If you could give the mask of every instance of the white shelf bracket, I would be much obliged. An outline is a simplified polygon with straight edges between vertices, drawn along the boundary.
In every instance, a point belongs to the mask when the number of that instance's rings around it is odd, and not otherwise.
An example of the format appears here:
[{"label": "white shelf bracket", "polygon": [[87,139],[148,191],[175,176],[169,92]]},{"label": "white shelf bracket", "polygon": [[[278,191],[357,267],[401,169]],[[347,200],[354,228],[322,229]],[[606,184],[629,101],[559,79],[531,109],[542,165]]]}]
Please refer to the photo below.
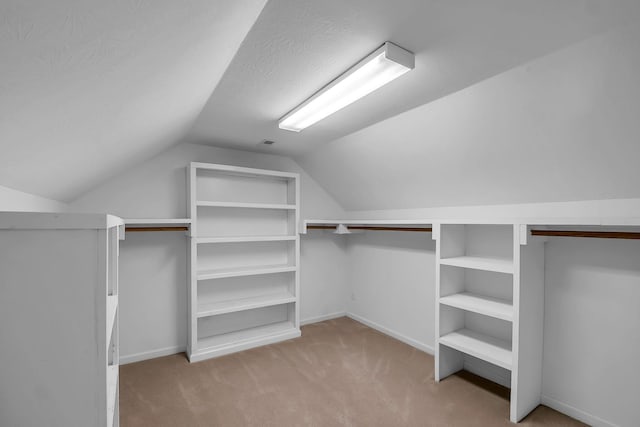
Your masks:
[{"label": "white shelf bracket", "polygon": [[527,245],[529,228],[527,224],[519,224],[519,239],[520,245]]},{"label": "white shelf bracket", "polygon": [[432,238],[435,242],[436,241],[440,239],[440,230],[441,228],[439,223],[433,223],[432,226]]},{"label": "white shelf bracket", "polygon": [[339,224],[336,227],[336,231],[335,229],[334,234],[340,234],[338,235],[346,234],[350,234],[352,233],[345,224]]}]

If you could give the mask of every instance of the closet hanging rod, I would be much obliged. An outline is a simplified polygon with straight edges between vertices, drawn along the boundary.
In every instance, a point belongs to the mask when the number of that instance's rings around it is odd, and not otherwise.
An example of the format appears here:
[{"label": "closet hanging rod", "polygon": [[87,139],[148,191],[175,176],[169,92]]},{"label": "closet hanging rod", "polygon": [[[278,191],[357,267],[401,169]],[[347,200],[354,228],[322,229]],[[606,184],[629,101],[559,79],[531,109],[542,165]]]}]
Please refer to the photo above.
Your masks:
[{"label": "closet hanging rod", "polygon": [[185,226],[176,226],[154,227],[132,227],[126,226],[125,229],[126,232],[153,232],[176,231],[187,231],[190,229]]},{"label": "closet hanging rod", "polygon": [[576,237],[597,238],[620,239],[640,240],[640,232],[627,232],[605,231],[583,231],[561,230],[531,230],[531,235],[536,236],[566,237]]},{"label": "closet hanging rod", "polygon": [[[346,227],[350,230],[358,230],[381,231],[401,231],[424,232],[432,232],[432,228],[409,227],[402,227],[380,226],[353,226],[345,224]],[[337,225],[333,226],[321,225],[308,225],[307,229],[334,230],[336,229]]]}]

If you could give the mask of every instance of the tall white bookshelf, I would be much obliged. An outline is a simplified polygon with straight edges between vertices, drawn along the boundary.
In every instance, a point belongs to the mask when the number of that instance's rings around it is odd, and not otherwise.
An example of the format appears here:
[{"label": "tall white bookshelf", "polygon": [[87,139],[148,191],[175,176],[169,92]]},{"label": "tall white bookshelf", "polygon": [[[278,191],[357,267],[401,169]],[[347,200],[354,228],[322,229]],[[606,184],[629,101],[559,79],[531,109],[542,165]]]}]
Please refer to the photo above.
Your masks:
[{"label": "tall white bookshelf", "polygon": [[0,365],[0,382],[9,392],[3,394],[0,415],[0,425],[95,426],[117,427],[119,423],[118,384],[119,379],[118,272],[119,240],[124,238],[124,224],[121,219],[109,215],[93,214],[0,212],[0,333],[0,346],[3,356]]},{"label": "tall white bookshelf", "polygon": [[190,361],[194,362],[300,336],[299,311],[299,175],[294,173],[194,162],[188,167],[188,214],[191,220],[190,236],[189,323],[187,354]]},{"label": "tall white bookshelf", "polygon": [[518,422],[539,405],[541,397],[544,299],[544,249],[542,240],[527,235],[527,226],[519,224],[450,224],[434,224],[434,238],[436,242],[436,313],[435,380],[439,381],[460,370],[466,369],[510,388],[510,421]]}]

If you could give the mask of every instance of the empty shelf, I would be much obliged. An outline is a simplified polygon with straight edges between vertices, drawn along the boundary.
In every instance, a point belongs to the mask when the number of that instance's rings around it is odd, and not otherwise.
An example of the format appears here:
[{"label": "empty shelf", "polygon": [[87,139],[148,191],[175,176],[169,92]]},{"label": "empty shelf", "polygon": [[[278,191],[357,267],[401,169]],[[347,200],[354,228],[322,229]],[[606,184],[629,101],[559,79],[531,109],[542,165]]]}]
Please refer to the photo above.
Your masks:
[{"label": "empty shelf", "polygon": [[465,292],[442,297],[440,299],[440,303],[448,306],[457,308],[504,320],[509,321],[513,321],[513,307],[512,303],[508,301],[470,293]]},{"label": "empty shelf", "polygon": [[288,292],[282,292],[278,294],[272,294],[218,302],[206,303],[201,303],[198,307],[197,317],[203,317],[212,316],[240,311],[291,303],[296,301],[296,297]]},{"label": "empty shelf", "polygon": [[192,223],[192,220],[189,218],[131,218],[127,219],[124,219],[125,225],[144,225],[148,226],[169,225],[187,225]]},{"label": "empty shelf", "polygon": [[213,207],[236,208],[265,209],[274,209],[293,210],[297,209],[295,204],[277,204],[255,203],[231,202],[207,201],[197,201],[196,204],[201,207]]},{"label": "empty shelf", "polygon": [[116,411],[117,401],[118,378],[119,372],[117,364],[116,366],[107,366],[107,418],[108,416],[107,425],[110,427],[114,425],[114,416]]},{"label": "empty shelf", "polygon": [[466,329],[461,329],[441,337],[440,336],[439,343],[454,349],[478,358],[506,369],[511,370],[512,364],[512,357],[511,346],[509,342],[473,331]]},{"label": "empty shelf", "polygon": [[118,297],[115,295],[111,296],[107,296],[107,340],[110,340],[114,325],[118,303]]},{"label": "empty shelf", "polygon": [[245,276],[280,273],[285,272],[291,272],[296,271],[297,267],[288,265],[267,265],[265,266],[261,266],[239,267],[220,269],[202,271],[198,272],[197,277],[198,280],[203,280],[223,278]]},{"label": "empty shelf", "polygon": [[465,256],[458,257],[446,258],[440,260],[440,264],[445,265],[467,268],[481,270],[513,274],[514,270],[513,261],[508,259]]},{"label": "empty shelf", "polygon": [[265,345],[301,336],[300,329],[295,327],[293,323],[289,321],[276,323],[267,325],[214,336],[200,339],[197,341],[198,350],[189,356],[191,362],[193,362],[242,350],[253,347],[257,345]]},{"label": "empty shelf", "polygon": [[278,235],[273,236],[238,236],[216,237],[199,237],[195,239],[198,244],[215,243],[231,243],[254,242],[288,241],[292,241],[296,240],[296,236]]}]

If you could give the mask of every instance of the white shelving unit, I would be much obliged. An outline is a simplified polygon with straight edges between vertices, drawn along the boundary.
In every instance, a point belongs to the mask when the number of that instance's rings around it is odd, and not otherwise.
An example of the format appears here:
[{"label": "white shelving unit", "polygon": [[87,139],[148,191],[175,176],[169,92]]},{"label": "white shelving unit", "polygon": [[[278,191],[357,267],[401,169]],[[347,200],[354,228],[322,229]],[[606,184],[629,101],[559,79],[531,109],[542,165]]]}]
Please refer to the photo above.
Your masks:
[{"label": "white shelving unit", "polygon": [[190,362],[197,361],[300,336],[299,311],[299,175],[291,173],[204,163],[191,163],[188,168],[190,236],[189,339],[187,351]]},{"label": "white shelving unit", "polygon": [[528,236],[528,226],[520,224],[476,224],[447,223],[434,225],[433,236],[436,241],[436,323],[435,380],[439,381],[460,370],[467,369],[511,388],[510,416],[511,422],[518,422],[539,405],[541,399],[544,286],[544,257],[543,240]]},{"label": "white shelving unit", "polygon": [[508,321],[513,321],[513,305],[511,301],[465,292],[458,293],[446,296],[440,298],[440,304],[446,305],[452,307]]},{"label": "white shelving unit", "polygon": [[48,213],[18,213],[2,212],[0,217],[0,346],[5,357],[0,365],[0,379],[11,386],[11,392],[3,395],[2,410],[3,425],[91,426],[110,427],[119,425],[118,385],[119,377],[118,263],[119,239],[124,238],[124,224],[121,219],[108,215]]}]

